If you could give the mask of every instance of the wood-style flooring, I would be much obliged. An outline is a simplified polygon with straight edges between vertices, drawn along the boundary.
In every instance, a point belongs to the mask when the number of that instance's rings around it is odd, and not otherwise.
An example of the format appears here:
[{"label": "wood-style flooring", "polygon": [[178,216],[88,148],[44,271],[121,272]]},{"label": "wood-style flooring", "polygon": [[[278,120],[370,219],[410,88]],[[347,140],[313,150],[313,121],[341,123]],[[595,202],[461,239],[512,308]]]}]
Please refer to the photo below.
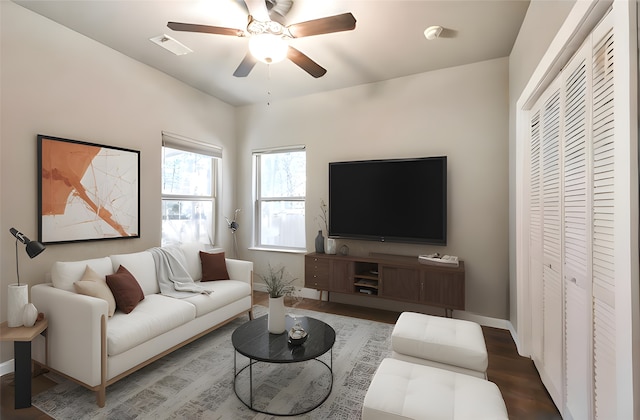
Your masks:
[{"label": "wood-style flooring", "polygon": [[[514,341],[508,331],[489,327],[482,327],[489,355],[488,378],[499,386],[506,404],[510,419],[536,420],[561,419],[560,414],[545,389],[531,360],[518,355]],[[337,303],[307,299],[295,300],[286,300],[287,305],[305,309],[388,323],[395,323],[400,313]],[[0,377],[0,419],[18,419],[42,420],[51,418],[34,407],[14,410],[14,391],[12,374]],[[55,385],[43,375],[34,378],[32,384],[34,395]],[[254,304],[268,306],[268,295],[263,292],[254,292]]]}]

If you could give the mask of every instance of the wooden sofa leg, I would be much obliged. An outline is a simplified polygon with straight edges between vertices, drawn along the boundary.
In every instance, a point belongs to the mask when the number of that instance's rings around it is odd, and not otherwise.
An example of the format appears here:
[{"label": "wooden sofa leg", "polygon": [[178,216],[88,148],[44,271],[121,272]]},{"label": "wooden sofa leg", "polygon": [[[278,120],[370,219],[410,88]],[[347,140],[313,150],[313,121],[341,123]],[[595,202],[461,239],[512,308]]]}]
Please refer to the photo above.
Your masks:
[{"label": "wooden sofa leg", "polygon": [[101,386],[97,392],[96,390],[97,405],[101,408],[105,406],[106,402],[106,388],[105,388]]},{"label": "wooden sofa leg", "polygon": [[254,309],[250,309],[248,312],[249,320],[253,320],[254,319],[253,310]]},{"label": "wooden sofa leg", "polygon": [[99,387],[96,393],[97,401],[97,405],[101,408],[105,406],[106,402],[106,393],[107,363],[107,353],[106,330],[106,319],[103,314],[101,317],[101,382]]}]

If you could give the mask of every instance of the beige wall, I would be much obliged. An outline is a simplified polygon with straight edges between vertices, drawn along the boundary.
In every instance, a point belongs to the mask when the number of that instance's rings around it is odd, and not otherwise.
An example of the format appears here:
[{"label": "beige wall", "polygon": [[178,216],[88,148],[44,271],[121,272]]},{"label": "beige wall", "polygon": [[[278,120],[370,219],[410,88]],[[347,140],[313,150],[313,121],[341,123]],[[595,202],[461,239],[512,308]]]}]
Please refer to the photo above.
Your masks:
[{"label": "beige wall", "polygon": [[509,298],[510,304],[509,319],[515,328],[517,324],[517,314],[516,293],[517,289],[516,272],[516,219],[515,215],[516,161],[516,136],[515,131],[516,103],[540,61],[571,10],[575,2],[571,0],[560,1],[532,0],[509,58],[509,245]]},{"label": "beige wall", "polygon": [[[465,260],[467,311],[506,320],[508,312],[508,60],[504,58],[279,102],[240,108],[238,113],[239,207],[251,210],[251,151],[258,148],[302,144],[307,146],[307,249],[313,252],[320,199],[328,199],[328,165],[330,161],[448,155],[448,243],[446,247],[354,241],[338,241],[338,248],[346,242],[352,255],[366,255],[370,252],[413,255],[435,252],[454,254]],[[249,251],[245,257],[254,261],[258,273],[269,263],[284,263],[301,286],[304,275],[303,255],[256,251]],[[247,248],[251,243],[250,228],[239,231],[241,248]],[[243,213],[243,225],[250,226],[250,211]],[[395,303],[391,307],[401,311],[406,305]],[[416,194],[420,194],[420,184],[416,181]]]},{"label": "beige wall", "polygon": [[[244,209],[240,215],[239,245],[244,257],[255,261],[257,269],[264,268],[267,262],[283,262],[302,285],[303,255],[247,251],[251,243],[251,149],[294,144],[308,145],[308,190],[307,247],[312,251],[320,199],[327,199],[327,162],[340,160],[441,155],[449,155],[449,245],[445,247],[346,241],[354,255],[378,252],[414,255],[436,251],[459,255],[467,264],[467,310],[478,314],[515,321],[515,300],[509,308],[509,295],[515,296],[515,277],[509,274],[509,236],[513,236],[513,200],[509,198],[509,178],[513,179],[513,107],[520,92],[574,2],[533,0],[510,59],[501,59],[291,100],[236,109],[10,2],[1,1],[1,52],[0,226],[0,304],[0,320],[6,320],[6,285],[15,281],[14,241],[7,231],[13,225],[33,239],[37,237],[36,137],[38,133],[141,150],[142,161],[141,198],[142,223],[140,239],[49,246],[41,256],[30,262],[21,254],[21,279],[30,284],[43,282],[53,260],[77,259],[145,249],[160,243],[160,182],[159,178],[160,132],[164,130],[224,146],[224,157],[218,225],[218,244],[231,250],[231,238],[222,218],[238,207]],[[1,346],[0,363],[12,357],[9,346]]]},{"label": "beige wall", "polygon": [[[14,238],[7,232],[12,225],[32,239],[37,239],[37,171],[36,134],[42,134],[141,150],[141,239],[115,240],[48,246],[44,253],[30,261],[22,248],[19,253],[21,280],[31,285],[43,282],[52,263],[57,260],[74,260],[147,249],[160,244],[160,187],[161,131],[165,130],[223,146],[223,160],[218,241],[224,248],[230,248],[230,236],[222,215],[231,215],[235,200],[232,172],[235,159],[234,108],[181,83],[176,80],[8,1],[1,1],[1,84],[0,193],[0,245],[1,255],[0,278],[0,320],[6,320],[6,290],[8,284],[16,281],[15,269]],[[12,346],[3,343],[0,363],[12,358]]]}]

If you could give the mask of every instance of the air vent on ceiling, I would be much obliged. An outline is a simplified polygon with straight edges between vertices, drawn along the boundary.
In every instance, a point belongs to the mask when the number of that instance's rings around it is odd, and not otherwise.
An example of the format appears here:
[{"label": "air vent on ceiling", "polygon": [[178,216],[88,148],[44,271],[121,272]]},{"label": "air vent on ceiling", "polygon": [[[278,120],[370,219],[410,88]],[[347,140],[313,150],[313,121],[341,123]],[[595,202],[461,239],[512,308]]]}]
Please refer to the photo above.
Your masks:
[{"label": "air vent on ceiling", "polygon": [[150,38],[150,42],[151,41],[163,48],[171,52],[176,55],[184,55],[193,52],[191,49],[186,46],[175,39],[167,35],[164,34],[162,35]]}]

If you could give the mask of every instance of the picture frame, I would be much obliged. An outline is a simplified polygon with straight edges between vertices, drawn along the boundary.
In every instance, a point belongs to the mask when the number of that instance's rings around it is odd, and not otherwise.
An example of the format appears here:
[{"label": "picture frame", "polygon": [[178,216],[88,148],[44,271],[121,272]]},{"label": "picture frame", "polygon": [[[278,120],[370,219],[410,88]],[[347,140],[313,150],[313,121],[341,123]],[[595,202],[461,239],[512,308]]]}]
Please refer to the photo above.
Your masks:
[{"label": "picture frame", "polygon": [[45,244],[54,244],[111,239],[131,239],[140,237],[140,152],[135,150],[38,134],[37,139],[38,163],[38,233],[39,241]]}]

